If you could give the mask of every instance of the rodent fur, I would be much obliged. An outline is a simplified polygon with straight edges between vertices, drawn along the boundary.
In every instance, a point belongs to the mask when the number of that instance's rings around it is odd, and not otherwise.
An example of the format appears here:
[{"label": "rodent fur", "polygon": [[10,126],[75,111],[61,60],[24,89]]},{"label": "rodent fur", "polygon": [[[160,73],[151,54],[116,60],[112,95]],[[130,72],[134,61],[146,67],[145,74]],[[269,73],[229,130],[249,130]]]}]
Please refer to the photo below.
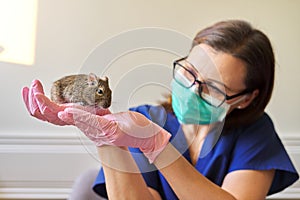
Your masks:
[{"label": "rodent fur", "polygon": [[82,105],[98,106],[102,108],[108,108],[111,104],[111,90],[109,87],[108,78],[106,77],[102,79],[98,77],[93,73],[88,74],[81,74],[65,76],[58,80],[54,82],[51,88],[51,100],[57,103],[78,103]]}]

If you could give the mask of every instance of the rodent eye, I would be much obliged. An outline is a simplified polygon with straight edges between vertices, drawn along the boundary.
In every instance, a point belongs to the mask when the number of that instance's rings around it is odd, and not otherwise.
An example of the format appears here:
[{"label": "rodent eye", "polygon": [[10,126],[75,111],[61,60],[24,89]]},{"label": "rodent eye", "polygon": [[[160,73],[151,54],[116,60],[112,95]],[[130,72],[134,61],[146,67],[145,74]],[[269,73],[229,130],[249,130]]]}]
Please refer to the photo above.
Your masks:
[{"label": "rodent eye", "polygon": [[103,89],[98,89],[97,92],[99,95],[103,95],[104,93]]}]

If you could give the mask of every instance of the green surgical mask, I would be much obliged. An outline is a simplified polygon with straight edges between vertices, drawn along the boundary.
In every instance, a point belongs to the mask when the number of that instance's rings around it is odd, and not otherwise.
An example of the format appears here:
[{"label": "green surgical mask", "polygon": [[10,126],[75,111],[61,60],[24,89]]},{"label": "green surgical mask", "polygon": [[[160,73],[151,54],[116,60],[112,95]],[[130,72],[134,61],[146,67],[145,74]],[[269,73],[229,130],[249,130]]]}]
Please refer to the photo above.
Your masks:
[{"label": "green surgical mask", "polygon": [[[181,123],[186,124],[201,124],[199,125],[211,124],[217,122],[221,122],[225,117],[230,106],[224,102],[220,107],[215,107],[209,104],[200,97],[193,89],[195,87],[187,88],[182,86],[173,79],[172,83],[172,106],[176,116]],[[217,101],[216,99],[212,99],[212,101]]]}]

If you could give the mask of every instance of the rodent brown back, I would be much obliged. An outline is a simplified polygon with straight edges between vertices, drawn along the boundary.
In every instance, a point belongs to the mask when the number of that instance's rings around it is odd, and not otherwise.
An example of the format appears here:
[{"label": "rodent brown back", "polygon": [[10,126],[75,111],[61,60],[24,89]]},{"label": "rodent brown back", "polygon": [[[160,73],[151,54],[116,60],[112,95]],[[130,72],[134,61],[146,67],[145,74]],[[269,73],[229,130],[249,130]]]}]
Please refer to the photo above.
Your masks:
[{"label": "rodent brown back", "polygon": [[108,78],[106,76],[103,80],[95,75],[96,74],[91,73],[89,74],[82,74],[65,76],[58,80],[53,83],[51,90],[51,100],[52,100],[58,103],[79,103],[82,105],[89,105],[98,106],[104,108],[108,108],[111,104],[111,90],[109,86]]}]

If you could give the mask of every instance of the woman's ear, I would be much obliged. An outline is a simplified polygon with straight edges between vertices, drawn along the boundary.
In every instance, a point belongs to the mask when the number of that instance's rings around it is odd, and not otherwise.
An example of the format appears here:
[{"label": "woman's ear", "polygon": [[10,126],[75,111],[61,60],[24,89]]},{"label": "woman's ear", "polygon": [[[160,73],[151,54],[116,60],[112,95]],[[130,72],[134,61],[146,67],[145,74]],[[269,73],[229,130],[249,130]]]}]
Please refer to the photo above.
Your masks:
[{"label": "woman's ear", "polygon": [[239,109],[243,109],[249,106],[252,102],[258,95],[259,94],[259,90],[257,89],[252,92],[248,94],[247,94],[245,99],[241,101],[237,107]]}]

